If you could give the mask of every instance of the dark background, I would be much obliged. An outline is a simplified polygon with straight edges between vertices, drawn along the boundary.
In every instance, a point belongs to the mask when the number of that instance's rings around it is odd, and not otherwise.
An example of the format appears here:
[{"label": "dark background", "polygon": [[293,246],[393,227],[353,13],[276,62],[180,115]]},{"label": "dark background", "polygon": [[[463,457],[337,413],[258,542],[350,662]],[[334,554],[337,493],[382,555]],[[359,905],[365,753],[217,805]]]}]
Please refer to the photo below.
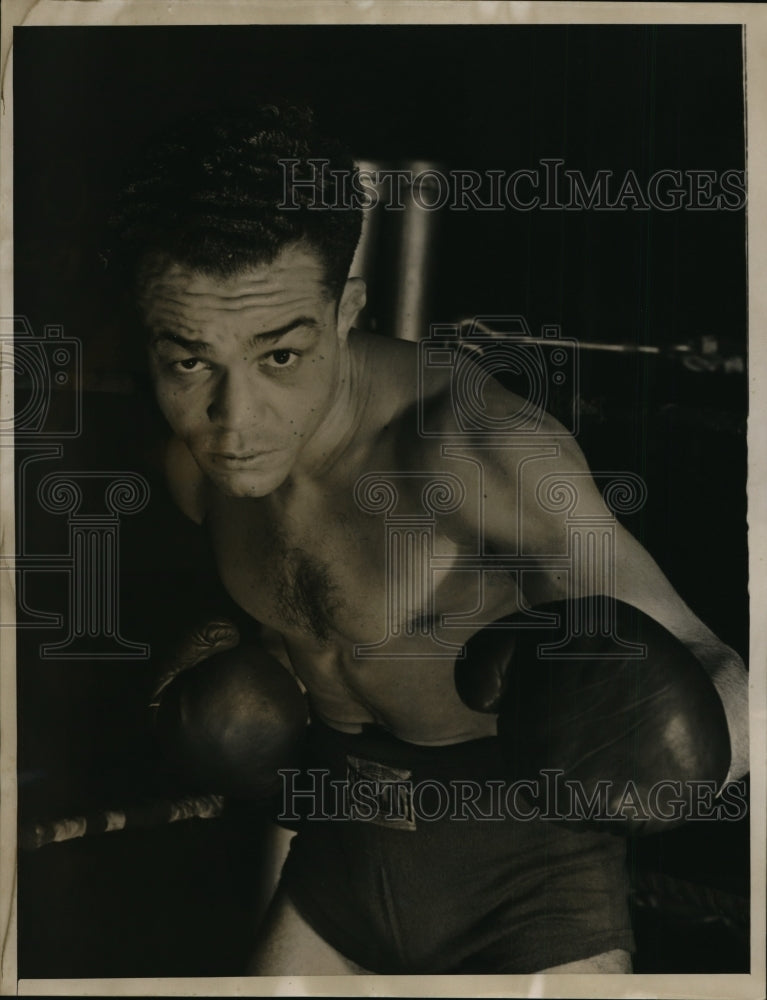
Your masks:
[{"label": "dark background", "polygon": [[[144,705],[167,636],[207,600],[209,569],[204,540],[174,512],[147,457],[159,430],[145,386],[141,345],[105,267],[103,224],[120,175],[139,145],[180,114],[218,103],[287,96],[313,104],[326,127],[345,138],[357,156],[393,164],[421,158],[462,170],[537,168],[542,157],[557,156],[589,178],[599,169],[634,170],[641,182],[658,169],[744,169],[741,30],[733,27],[234,27],[226,28],[20,28],[14,32],[15,312],[26,315],[37,335],[52,322],[82,341],[84,429],[56,462],[39,461],[30,483],[51,470],[139,470],[151,480],[152,503],[121,525],[123,635],[153,646],[151,662],[44,661],[39,644],[61,638],[54,630],[27,628],[19,631],[20,803],[23,822],[168,791],[148,735]],[[745,657],[748,633],[745,495],[746,376],[722,360],[746,358],[745,211],[622,212],[508,211],[496,213],[439,212],[427,318],[439,323],[487,313],[524,314],[534,332],[544,323],[560,323],[564,334],[584,341],[667,347],[716,337],[715,351],[694,372],[673,355],[581,352],[581,444],[593,468],[634,470],[648,483],[647,507],[627,521],[699,616]],[[257,909],[247,887],[257,879],[261,826],[234,803],[222,819],[46,847],[21,857],[19,954],[22,977],[238,974]],[[682,830],[631,847],[639,971],[740,971],[748,967],[744,918],[739,901],[748,894],[748,822]],[[36,506],[31,494],[22,498],[40,552],[62,552],[66,527]],[[60,575],[47,573],[26,583],[35,607],[60,611],[67,596]],[[386,332],[394,261],[383,260],[370,314]],[[70,397],[54,393],[51,421],[68,412]],[[643,890],[650,876],[665,879],[666,897]],[[680,886],[694,886],[692,905]]]}]

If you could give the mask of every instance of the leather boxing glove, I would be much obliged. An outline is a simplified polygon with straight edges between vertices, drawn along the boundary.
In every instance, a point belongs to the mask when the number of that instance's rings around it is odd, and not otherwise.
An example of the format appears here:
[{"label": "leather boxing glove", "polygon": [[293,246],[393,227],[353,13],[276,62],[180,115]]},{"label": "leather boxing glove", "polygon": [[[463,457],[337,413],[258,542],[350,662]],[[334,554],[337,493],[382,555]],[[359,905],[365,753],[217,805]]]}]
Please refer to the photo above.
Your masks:
[{"label": "leather boxing glove", "polygon": [[279,789],[279,769],[298,765],[307,719],[307,706],[300,687],[284,666],[257,644],[241,644],[238,629],[233,623],[222,618],[199,627],[178,646],[157,686],[151,705],[155,713],[155,732],[169,766],[195,787],[210,792],[245,798],[267,797]]},{"label": "leather boxing glove", "polygon": [[[511,615],[478,632],[466,645],[465,658],[456,662],[455,677],[459,696],[474,710],[498,713],[498,733],[509,779],[524,782],[529,797],[545,787],[549,796],[555,774],[559,795],[552,817],[624,833],[650,833],[668,829],[706,809],[727,775],[730,761],[730,744],[724,709],[709,676],[693,654],[660,624],[630,605],[604,597],[555,602],[533,610],[555,616],[556,627],[530,627],[530,615]],[[573,629],[573,622],[590,626]]]}]

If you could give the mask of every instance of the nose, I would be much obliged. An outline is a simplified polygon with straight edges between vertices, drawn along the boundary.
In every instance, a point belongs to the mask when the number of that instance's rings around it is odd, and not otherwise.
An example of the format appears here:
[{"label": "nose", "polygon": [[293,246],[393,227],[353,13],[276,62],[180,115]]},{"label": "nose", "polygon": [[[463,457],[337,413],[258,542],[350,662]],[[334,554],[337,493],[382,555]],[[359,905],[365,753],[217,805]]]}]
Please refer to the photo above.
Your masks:
[{"label": "nose", "polygon": [[221,376],[216,385],[213,396],[207,408],[207,414],[210,421],[222,430],[235,431],[251,428],[259,423],[259,416],[264,404],[260,399],[261,395],[252,383],[247,370],[244,365],[243,368],[229,370]]}]

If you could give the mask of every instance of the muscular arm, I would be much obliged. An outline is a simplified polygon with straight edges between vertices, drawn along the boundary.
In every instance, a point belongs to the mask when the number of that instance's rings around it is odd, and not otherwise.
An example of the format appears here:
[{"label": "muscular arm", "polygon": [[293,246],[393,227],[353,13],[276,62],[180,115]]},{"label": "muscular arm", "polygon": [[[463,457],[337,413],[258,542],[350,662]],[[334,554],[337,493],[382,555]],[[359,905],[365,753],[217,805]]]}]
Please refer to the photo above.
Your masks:
[{"label": "muscular arm", "polygon": [[[604,519],[611,516],[574,439],[563,434],[561,426],[547,416],[542,429],[540,458],[532,458],[530,450],[498,449],[483,458],[484,492],[483,526],[486,544],[500,551],[512,551],[519,544],[523,554],[540,557],[540,570],[525,574],[523,590],[530,604],[603,593],[609,588],[594,581],[611,581],[612,596],[636,607],[660,623],[690,648],[711,678],[721,698],[728,723],[731,745],[730,781],[748,772],[748,675],[738,654],[719,640],[683,601],[651,556],[633,536],[616,521],[611,566],[605,566],[606,552],[596,549],[594,571],[577,577],[547,565],[546,556],[567,554],[567,512],[552,512],[541,502],[540,487],[544,478],[572,484],[576,506],[569,509],[579,517]],[[522,516],[518,520],[509,509],[516,497]]]}]

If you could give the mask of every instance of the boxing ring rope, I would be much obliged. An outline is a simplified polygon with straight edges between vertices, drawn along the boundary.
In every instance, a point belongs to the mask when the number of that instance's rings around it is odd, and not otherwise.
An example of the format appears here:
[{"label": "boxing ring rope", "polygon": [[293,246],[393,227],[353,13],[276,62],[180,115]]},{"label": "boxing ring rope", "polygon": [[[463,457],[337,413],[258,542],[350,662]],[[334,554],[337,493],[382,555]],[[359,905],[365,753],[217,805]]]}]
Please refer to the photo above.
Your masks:
[{"label": "boxing ring rope", "polygon": [[[115,808],[94,810],[83,815],[23,823],[20,828],[19,846],[27,855],[55,844],[127,830],[152,831],[177,822],[217,819],[223,814],[227,799],[221,795],[210,794],[172,798],[157,798]],[[631,874],[630,900],[638,910],[661,912],[694,923],[720,922],[735,934],[747,935],[749,923],[749,903],[746,898],[720,889],[652,871],[634,870]]]},{"label": "boxing ring rope", "polygon": [[[557,346],[574,351],[617,353],[631,355],[647,355],[679,360],[686,369],[697,372],[722,370],[726,373],[744,373],[745,366],[742,354],[724,355],[720,352],[720,345],[716,337],[709,334],[704,334],[694,340],[686,343],[658,345],[625,342],[619,343],[604,341],[586,341],[578,339],[563,339],[557,342]],[[463,347],[482,353],[481,345],[472,345],[471,334],[480,333],[484,338],[501,340],[508,335],[474,317],[461,319],[454,324]],[[526,332],[524,336],[524,343],[535,344],[552,347],[551,338],[538,337]]]},{"label": "boxing ring rope", "polygon": [[54,843],[61,843],[88,836],[92,836],[129,829],[151,829],[177,822],[193,819],[214,819],[222,814],[225,801],[223,796],[213,794],[172,798],[159,798],[111,809],[98,809],[79,816],[57,818],[45,821],[32,821],[20,824],[19,845],[23,851],[33,851]]}]

